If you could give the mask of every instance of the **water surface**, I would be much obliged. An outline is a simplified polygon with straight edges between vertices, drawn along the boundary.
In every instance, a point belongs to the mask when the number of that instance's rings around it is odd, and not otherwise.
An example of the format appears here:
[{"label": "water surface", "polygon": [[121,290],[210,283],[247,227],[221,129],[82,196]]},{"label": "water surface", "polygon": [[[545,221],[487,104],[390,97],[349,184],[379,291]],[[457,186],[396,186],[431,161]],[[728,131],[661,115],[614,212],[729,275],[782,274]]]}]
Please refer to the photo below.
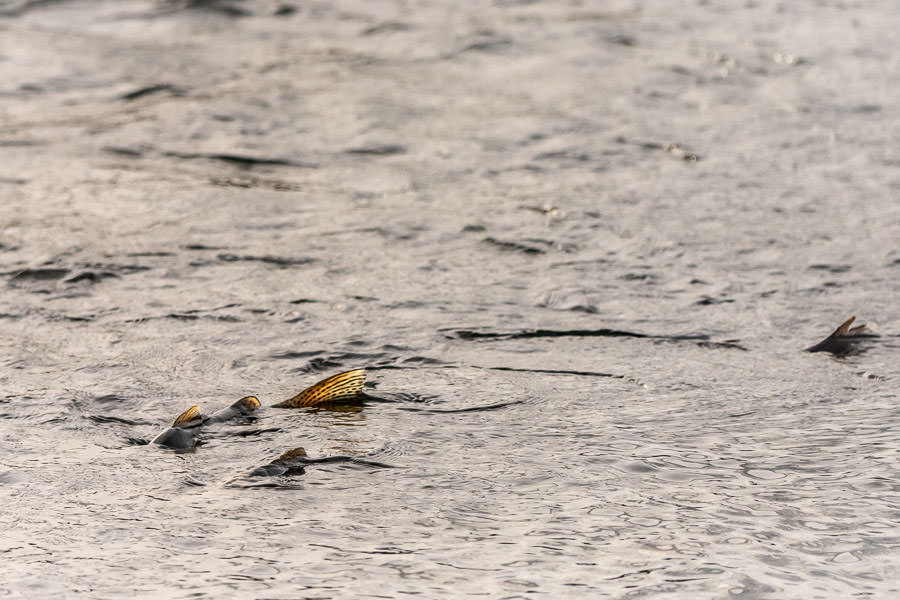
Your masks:
[{"label": "water surface", "polygon": [[[888,2],[822,3],[807,7],[780,3],[496,2],[22,2],[0,8],[0,383],[3,592],[8,597],[334,598],[597,597],[892,598],[898,594],[897,390],[900,156],[897,149],[900,14]],[[193,453],[174,453],[144,444],[193,403],[210,412],[252,393],[264,403],[257,420],[216,426]],[[357,409],[288,411],[266,408],[333,372],[369,366],[372,400]],[[298,445],[315,457],[346,455],[391,465],[391,470],[350,463],[313,465],[302,475],[253,485],[241,476]],[[846,359],[801,352],[854,313],[882,335]]]}]

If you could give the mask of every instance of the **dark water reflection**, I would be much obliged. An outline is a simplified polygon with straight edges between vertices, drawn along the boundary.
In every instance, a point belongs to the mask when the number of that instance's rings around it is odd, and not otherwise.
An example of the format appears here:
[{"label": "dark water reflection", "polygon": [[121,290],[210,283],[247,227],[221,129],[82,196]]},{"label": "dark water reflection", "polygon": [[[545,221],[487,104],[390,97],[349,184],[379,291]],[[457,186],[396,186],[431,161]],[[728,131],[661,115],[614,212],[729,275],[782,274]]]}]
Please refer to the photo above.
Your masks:
[{"label": "dark water reflection", "polygon": [[[0,348],[0,404],[3,584],[7,596],[283,598],[468,597],[891,598],[898,594],[897,348],[898,232],[896,136],[900,14],[877,3],[795,5],[535,2],[387,3],[22,1],[0,5]],[[145,444],[193,403],[212,411],[252,393],[264,404],[256,419],[211,427],[194,452],[174,453]],[[340,409],[268,409],[327,374],[361,366],[372,369],[364,403]],[[318,463],[299,474],[256,483],[243,477],[297,445],[317,459],[340,455],[389,466]],[[847,357],[803,353],[853,313],[882,335]]]}]

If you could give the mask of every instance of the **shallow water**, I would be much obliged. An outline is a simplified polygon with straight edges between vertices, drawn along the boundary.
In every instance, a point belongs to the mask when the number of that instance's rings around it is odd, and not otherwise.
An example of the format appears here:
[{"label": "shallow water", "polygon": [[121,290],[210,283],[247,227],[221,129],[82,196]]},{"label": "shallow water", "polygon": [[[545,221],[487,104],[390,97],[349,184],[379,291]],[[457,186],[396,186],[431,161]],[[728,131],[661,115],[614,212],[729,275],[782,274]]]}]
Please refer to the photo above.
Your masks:
[{"label": "shallow water", "polygon": [[[898,594],[898,309],[900,156],[897,149],[900,14],[891,3],[703,3],[675,8],[661,2],[281,3],[15,1],[0,5],[0,274],[0,430],[3,440],[0,591],[7,597],[335,598],[468,597],[892,598]],[[256,420],[217,425],[193,453],[171,453],[145,444],[192,403],[211,412],[251,393],[264,403]],[[354,410],[266,409],[333,372],[369,366],[372,400]],[[311,465],[302,476],[250,482],[241,476],[301,444],[314,457],[348,455],[391,465],[391,470],[351,463]],[[802,352],[854,313],[882,335],[846,359]]]}]

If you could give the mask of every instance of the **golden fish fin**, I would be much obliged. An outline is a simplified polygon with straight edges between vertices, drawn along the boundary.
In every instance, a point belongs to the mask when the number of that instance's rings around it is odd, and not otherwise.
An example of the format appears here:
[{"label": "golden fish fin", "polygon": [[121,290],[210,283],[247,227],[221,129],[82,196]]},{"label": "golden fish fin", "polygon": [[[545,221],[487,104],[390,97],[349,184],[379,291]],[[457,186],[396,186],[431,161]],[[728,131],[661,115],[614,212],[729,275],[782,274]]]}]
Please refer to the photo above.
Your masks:
[{"label": "golden fish fin", "polygon": [[294,408],[314,406],[318,404],[353,398],[361,393],[366,379],[366,370],[362,368],[349,371],[332,376],[302,391],[292,398],[273,406],[284,408]]},{"label": "golden fish fin", "polygon": [[176,427],[185,424],[189,422],[201,418],[199,406],[195,405],[185,411],[176,418],[172,426]]},{"label": "golden fish fin", "polygon": [[248,412],[252,412],[259,408],[261,404],[257,397],[253,396],[246,396],[237,401],[236,404],[242,407]]},{"label": "golden fish fin", "polygon": [[855,315],[848,319],[840,326],[829,336],[830,338],[841,337],[848,335],[851,325],[855,319]]},{"label": "golden fish fin", "polygon": [[276,461],[287,461],[295,458],[307,456],[305,449],[302,447],[298,447],[296,448],[285,452],[276,459]]}]

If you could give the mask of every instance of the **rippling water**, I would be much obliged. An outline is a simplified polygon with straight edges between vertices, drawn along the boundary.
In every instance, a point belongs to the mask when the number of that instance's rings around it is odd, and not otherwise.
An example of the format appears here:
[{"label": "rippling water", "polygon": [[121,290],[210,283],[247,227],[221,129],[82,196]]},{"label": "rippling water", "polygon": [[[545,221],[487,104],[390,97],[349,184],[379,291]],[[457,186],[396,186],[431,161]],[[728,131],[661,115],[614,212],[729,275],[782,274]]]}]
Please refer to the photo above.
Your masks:
[{"label": "rippling water", "polygon": [[[529,2],[96,2],[22,0],[0,4],[0,260],[0,430],[3,439],[0,592],[9,597],[334,598],[469,597],[893,598],[898,595],[898,295],[900,14],[890,2],[751,3]],[[171,453],[145,444],[192,403],[211,412],[251,393],[264,403],[257,419],[214,426],[194,453]],[[369,402],[346,410],[266,409],[330,373],[369,366]],[[301,444],[314,457],[347,455],[393,466],[389,469],[355,463],[310,465],[302,475],[259,482],[242,476]],[[854,313],[882,335],[846,358],[801,352]]]}]

